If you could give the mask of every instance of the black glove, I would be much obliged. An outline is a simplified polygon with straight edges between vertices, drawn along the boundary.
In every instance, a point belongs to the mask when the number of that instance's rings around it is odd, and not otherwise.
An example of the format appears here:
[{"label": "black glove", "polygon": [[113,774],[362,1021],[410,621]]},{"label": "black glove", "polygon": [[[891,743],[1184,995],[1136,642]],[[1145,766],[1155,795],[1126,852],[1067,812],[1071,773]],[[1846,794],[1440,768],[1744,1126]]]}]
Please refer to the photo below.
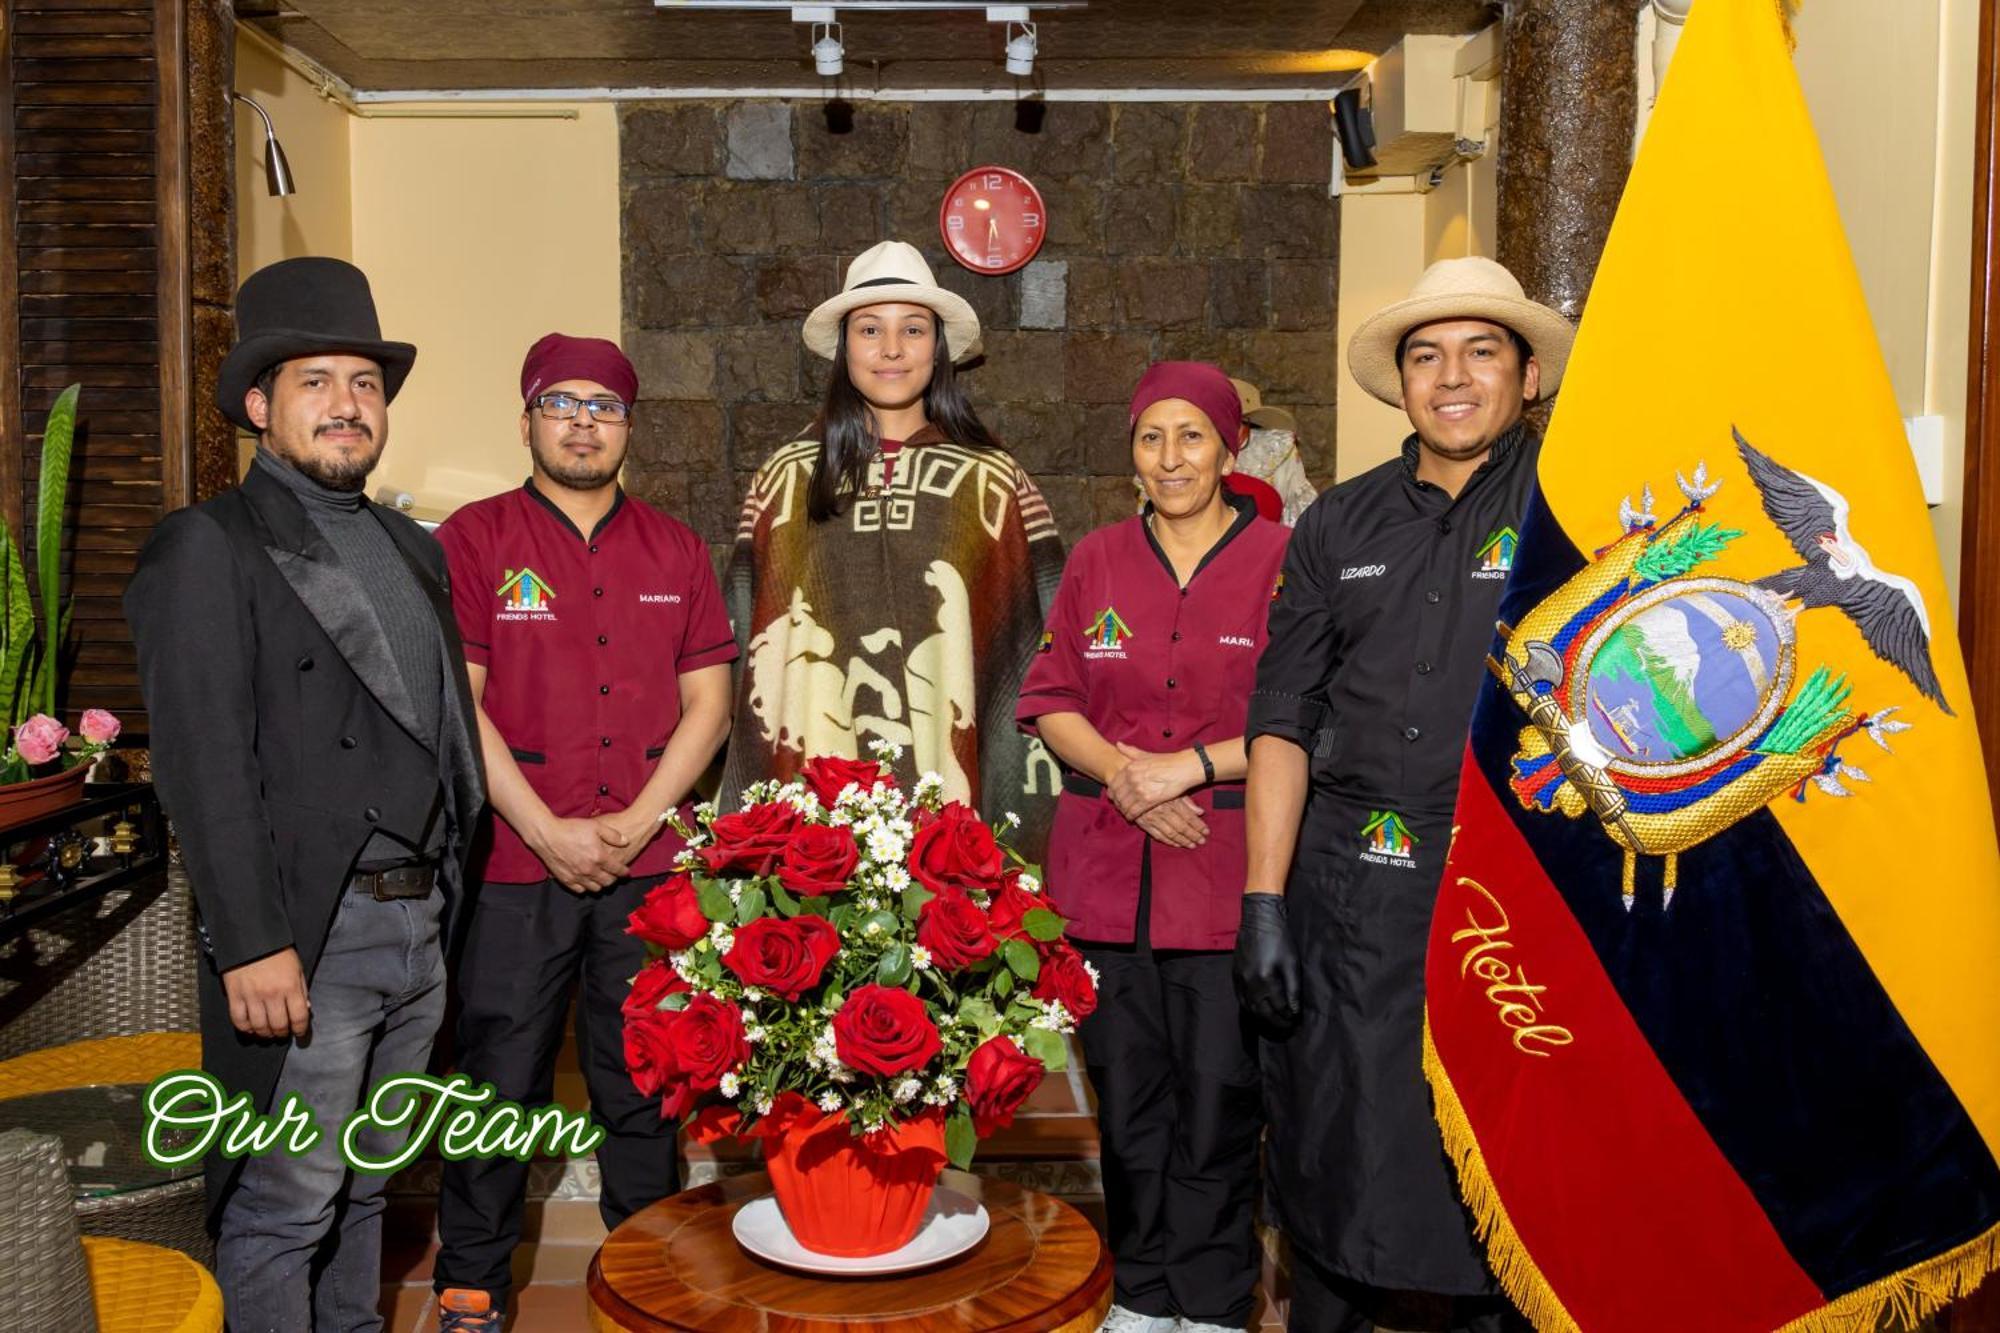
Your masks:
[{"label": "black glove", "polygon": [[1300,968],[1290,938],[1284,896],[1270,893],[1248,893],[1244,897],[1233,962],[1233,978],[1240,1003],[1254,1018],[1271,1027],[1285,1028],[1293,1025],[1300,1013]]}]

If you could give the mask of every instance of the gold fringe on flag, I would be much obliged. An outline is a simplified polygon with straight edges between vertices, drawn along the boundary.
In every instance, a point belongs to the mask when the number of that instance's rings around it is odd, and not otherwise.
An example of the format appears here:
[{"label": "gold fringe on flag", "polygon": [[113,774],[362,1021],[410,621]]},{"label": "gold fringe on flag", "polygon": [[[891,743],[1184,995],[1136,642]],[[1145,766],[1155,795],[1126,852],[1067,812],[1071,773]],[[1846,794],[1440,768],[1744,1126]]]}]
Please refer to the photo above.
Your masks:
[{"label": "gold fringe on flag", "polygon": [[1579,1328],[1539,1269],[1512,1225],[1488,1170],[1474,1132],[1434,1046],[1427,1012],[1422,1037],[1422,1066],[1434,1095],[1434,1115],[1442,1133],[1444,1146],[1455,1167],[1461,1196],[1473,1217],[1477,1239],[1485,1246],[1488,1262],[1507,1297],[1541,1333],[1581,1333]]},{"label": "gold fringe on flag", "polygon": [[[1435,1048],[1427,1016],[1422,1036],[1422,1064],[1434,1096],[1434,1112],[1446,1150],[1456,1169],[1461,1196],[1474,1219],[1476,1236],[1485,1247],[1490,1266],[1509,1299],[1541,1333],[1582,1333],[1516,1233],[1495,1187],[1472,1128]],[[1780,1328],[1776,1333],[1872,1333],[1886,1327],[1912,1328],[1931,1313],[1969,1294],[2000,1267],[2000,1225],[1958,1247],[1844,1295]]]}]

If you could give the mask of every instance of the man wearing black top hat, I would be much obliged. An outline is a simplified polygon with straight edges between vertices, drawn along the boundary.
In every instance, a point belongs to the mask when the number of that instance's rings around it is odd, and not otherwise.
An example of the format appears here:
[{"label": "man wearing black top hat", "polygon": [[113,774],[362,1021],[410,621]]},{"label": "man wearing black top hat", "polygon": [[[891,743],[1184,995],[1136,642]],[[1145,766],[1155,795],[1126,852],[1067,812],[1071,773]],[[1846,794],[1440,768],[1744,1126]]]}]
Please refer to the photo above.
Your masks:
[{"label": "man wearing black top hat", "polygon": [[381,1078],[423,1068],[445,1007],[442,939],[458,901],[467,838],[483,803],[482,772],[468,726],[473,710],[440,547],[410,519],[366,500],[362,489],[387,440],[387,411],[416,357],[412,345],[383,341],[366,276],[341,260],[302,257],[255,272],[237,294],[238,341],[221,369],[216,404],[227,418],[260,436],[254,464],[237,490],[167,516],[150,537],[125,596],[150,717],[154,781],[177,832],[196,896],[208,965],[200,969],[204,1066],[230,1093],[247,1092],[262,1112],[296,1094],[323,1132],[312,1151],[207,1159],[211,1225],[218,1235],[216,1267],[232,1330],[376,1329],[383,1175],[348,1172],[339,1153],[340,1124]]}]

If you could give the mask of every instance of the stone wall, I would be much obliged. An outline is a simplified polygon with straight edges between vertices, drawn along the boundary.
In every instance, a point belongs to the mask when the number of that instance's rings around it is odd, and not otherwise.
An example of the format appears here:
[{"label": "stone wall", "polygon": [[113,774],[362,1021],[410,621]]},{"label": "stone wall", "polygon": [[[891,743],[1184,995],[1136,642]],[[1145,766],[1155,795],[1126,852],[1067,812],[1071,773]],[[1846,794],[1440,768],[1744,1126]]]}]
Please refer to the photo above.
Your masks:
[{"label": "stone wall", "polygon": [[[881,238],[904,239],[923,249],[943,285],[966,296],[981,316],[986,354],[967,371],[977,410],[1042,484],[1067,542],[1132,510],[1124,403],[1148,361],[1170,357],[1214,360],[1299,416],[1309,470],[1322,481],[1333,476],[1338,208],[1327,192],[1334,147],[1324,104],[1051,103],[1039,134],[1017,132],[1012,103],[858,104],[850,133],[830,134],[817,102],[635,102],[621,114],[625,344],[638,366],[643,404],[628,478],[634,492],[684,518],[718,549],[730,539],[749,473],[814,418],[827,364],[804,350],[797,332],[805,312],[836,291],[847,260]],[[1035,262],[1009,276],[976,275],[945,259],[936,220],[945,187],[962,171],[993,163],[1023,170],[1046,197],[1050,234]]]}]

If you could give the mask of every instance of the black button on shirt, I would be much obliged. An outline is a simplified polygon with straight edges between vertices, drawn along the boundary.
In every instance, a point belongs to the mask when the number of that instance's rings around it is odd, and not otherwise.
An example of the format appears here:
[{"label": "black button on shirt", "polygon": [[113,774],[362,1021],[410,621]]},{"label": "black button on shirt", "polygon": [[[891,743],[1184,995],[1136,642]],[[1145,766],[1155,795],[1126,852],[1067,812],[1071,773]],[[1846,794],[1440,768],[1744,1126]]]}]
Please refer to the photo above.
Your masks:
[{"label": "black button on shirt", "polygon": [[1313,786],[1404,814],[1450,816],[1473,703],[1480,685],[1507,571],[1490,568],[1481,553],[1496,532],[1519,529],[1534,482],[1539,439],[1523,426],[1504,437],[1457,497],[1416,481],[1417,445],[1411,436],[1403,456],[1337,486],[1310,506],[1294,530],[1251,705],[1248,736],[1281,735],[1313,754]]}]

